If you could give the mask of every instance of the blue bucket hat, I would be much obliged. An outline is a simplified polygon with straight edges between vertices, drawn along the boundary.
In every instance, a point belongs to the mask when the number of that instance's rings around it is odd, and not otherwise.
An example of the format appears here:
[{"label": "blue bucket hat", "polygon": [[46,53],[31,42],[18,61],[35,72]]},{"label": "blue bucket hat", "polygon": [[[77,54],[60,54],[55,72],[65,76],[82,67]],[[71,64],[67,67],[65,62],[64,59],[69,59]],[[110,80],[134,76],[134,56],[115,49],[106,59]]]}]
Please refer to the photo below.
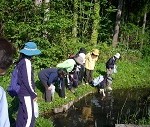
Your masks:
[{"label": "blue bucket hat", "polygon": [[33,42],[29,42],[25,43],[25,44],[24,48],[19,51],[19,52],[24,54],[28,56],[33,56],[38,55],[42,52],[38,49],[37,50],[37,45]]}]

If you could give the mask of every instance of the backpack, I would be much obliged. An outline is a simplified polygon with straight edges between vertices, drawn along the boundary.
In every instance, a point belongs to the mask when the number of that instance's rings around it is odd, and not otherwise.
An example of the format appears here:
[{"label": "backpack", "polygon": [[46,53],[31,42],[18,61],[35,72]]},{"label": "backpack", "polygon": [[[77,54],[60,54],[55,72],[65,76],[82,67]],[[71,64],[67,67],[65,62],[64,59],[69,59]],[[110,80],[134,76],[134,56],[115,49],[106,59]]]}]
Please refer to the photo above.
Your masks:
[{"label": "backpack", "polygon": [[18,83],[18,69],[17,65],[16,65],[12,73],[11,74],[11,79],[10,84],[7,89],[8,94],[12,97],[17,96],[19,92],[20,88],[20,85]]}]

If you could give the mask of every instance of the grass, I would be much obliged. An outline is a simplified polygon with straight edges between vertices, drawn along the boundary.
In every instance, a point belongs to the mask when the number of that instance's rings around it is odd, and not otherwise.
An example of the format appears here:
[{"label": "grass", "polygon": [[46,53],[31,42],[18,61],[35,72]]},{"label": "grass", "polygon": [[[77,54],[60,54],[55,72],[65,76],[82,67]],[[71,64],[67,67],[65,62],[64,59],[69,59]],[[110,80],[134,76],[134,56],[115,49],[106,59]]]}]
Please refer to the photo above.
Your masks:
[{"label": "grass", "polygon": [[[113,89],[123,89],[136,88],[149,87],[150,83],[149,73],[150,71],[150,66],[149,68],[150,63],[149,61],[139,60],[138,61],[134,60],[121,59],[117,64],[118,68],[118,73],[114,74],[113,77]],[[43,113],[50,113],[53,108],[58,107],[69,102],[73,100],[75,100],[89,92],[95,90],[93,87],[85,85],[80,85],[76,90],[75,94],[72,93],[68,90],[66,90],[67,99],[61,98],[60,98],[56,92],[55,96],[55,100],[53,102],[49,103],[45,103],[43,99],[42,98],[41,86],[40,85],[39,80],[37,77],[38,70],[35,70],[35,78],[36,84],[37,86],[36,91],[38,94],[38,100],[40,112],[40,116],[36,121],[36,127],[48,126],[51,127],[53,126],[51,121],[52,120],[43,118]],[[105,64],[100,61],[99,61],[96,66],[94,74],[94,77],[96,77],[101,74],[104,74],[105,72]],[[17,107],[16,103],[12,103],[13,99],[9,96],[7,94],[7,97],[10,109],[9,112],[10,113],[12,117],[11,119],[15,117],[16,115],[16,111],[14,114],[14,109]],[[4,77],[0,77],[0,83],[2,87],[6,90],[7,87],[10,81],[9,73]],[[143,123],[147,120],[142,120],[138,122],[141,123]],[[149,122],[148,120],[147,124]]]}]

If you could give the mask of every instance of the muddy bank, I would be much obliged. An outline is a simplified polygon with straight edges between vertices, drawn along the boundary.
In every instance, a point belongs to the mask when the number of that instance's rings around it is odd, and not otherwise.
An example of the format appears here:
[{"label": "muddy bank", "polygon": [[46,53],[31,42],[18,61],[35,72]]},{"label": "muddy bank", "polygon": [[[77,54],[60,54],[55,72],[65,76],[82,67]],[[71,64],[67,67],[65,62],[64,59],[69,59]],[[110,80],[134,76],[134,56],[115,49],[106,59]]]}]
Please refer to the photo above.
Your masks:
[{"label": "muddy bank", "polygon": [[56,108],[52,109],[52,113],[58,114],[56,113],[66,112],[74,103],[79,101],[80,100],[84,97],[92,93],[94,93],[94,91],[91,91],[82,96],[76,99],[69,102],[68,103]]}]

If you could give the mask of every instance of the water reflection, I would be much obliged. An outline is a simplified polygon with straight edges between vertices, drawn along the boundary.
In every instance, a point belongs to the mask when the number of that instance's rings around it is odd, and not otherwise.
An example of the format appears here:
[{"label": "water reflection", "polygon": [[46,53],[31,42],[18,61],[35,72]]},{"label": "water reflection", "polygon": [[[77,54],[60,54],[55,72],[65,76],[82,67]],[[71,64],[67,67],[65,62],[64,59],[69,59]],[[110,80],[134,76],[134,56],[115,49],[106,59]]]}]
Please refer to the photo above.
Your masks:
[{"label": "water reflection", "polygon": [[98,94],[92,94],[86,97],[85,97],[78,102],[73,105],[66,113],[62,113],[54,115],[53,118],[54,123],[55,127],[112,127],[116,124],[131,123],[135,123],[136,125],[137,120],[143,118],[148,118],[150,114],[150,108],[148,100],[149,93],[150,91],[147,89],[135,89],[133,90],[117,90],[112,92],[108,92],[106,96],[107,97],[103,97]]}]

